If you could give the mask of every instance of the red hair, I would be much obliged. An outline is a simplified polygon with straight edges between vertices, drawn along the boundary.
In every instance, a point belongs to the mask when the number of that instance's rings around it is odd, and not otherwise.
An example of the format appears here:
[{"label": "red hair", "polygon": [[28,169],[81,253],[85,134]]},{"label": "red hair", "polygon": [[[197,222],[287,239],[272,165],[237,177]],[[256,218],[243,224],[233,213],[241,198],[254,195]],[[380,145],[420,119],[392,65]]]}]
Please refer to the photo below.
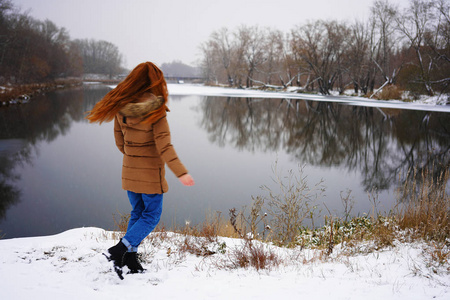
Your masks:
[{"label": "red hair", "polygon": [[115,116],[126,104],[137,101],[142,94],[149,92],[157,96],[162,96],[164,99],[164,104],[156,110],[151,112],[145,116],[143,123],[153,123],[165,115],[165,111],[169,111],[167,107],[168,95],[167,85],[162,72],[157,66],[150,62],[145,62],[136,66],[124,80],[118,84],[116,88],[107,93],[94,107],[86,118],[91,122],[108,122],[113,120]]}]

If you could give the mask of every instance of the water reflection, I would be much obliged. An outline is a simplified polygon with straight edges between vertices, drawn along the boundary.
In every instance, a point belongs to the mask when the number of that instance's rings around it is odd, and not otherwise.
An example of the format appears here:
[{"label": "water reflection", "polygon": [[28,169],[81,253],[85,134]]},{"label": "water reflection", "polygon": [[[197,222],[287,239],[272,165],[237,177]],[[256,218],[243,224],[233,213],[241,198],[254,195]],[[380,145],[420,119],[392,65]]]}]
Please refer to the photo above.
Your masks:
[{"label": "water reflection", "polygon": [[15,184],[21,179],[21,175],[17,172],[16,167],[33,164],[33,160],[40,152],[40,142],[49,143],[66,134],[69,130],[73,122],[85,121],[84,116],[85,111],[91,108],[109,89],[103,86],[94,86],[61,91],[36,97],[33,101],[25,105],[6,107],[0,107],[0,220],[4,219],[9,208],[19,202],[21,197],[21,191]]},{"label": "water reflection", "polygon": [[450,114],[350,106],[332,103],[290,99],[256,99],[208,97],[200,106],[203,113],[201,125],[208,133],[210,141],[221,146],[230,145],[238,149],[252,151],[285,151],[299,161],[313,166],[330,167],[343,167],[349,171],[356,170],[362,174],[362,184],[367,191],[375,188],[379,190],[388,190],[400,175],[404,176],[412,168],[422,169],[432,167],[437,175],[450,167]]}]

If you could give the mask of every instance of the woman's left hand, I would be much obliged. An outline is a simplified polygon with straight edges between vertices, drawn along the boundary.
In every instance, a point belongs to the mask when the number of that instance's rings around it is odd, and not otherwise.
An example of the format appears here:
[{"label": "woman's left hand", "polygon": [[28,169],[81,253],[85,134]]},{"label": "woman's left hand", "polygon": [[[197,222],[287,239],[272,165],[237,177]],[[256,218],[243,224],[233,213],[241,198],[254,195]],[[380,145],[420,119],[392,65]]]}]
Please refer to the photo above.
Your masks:
[{"label": "woman's left hand", "polygon": [[179,179],[182,184],[186,186],[193,186],[195,184],[194,180],[190,174],[186,174],[181,176],[180,175]]}]

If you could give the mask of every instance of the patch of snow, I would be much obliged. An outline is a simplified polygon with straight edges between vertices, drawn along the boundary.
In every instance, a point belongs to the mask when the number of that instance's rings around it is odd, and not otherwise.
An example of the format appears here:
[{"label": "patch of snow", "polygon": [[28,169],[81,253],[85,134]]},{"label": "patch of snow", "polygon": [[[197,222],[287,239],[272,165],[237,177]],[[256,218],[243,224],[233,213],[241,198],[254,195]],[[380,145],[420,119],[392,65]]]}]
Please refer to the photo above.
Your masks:
[{"label": "patch of snow", "polygon": [[432,105],[445,105],[448,103],[450,103],[450,100],[448,95],[442,95],[428,96],[422,95],[419,100],[418,100],[413,103]]}]

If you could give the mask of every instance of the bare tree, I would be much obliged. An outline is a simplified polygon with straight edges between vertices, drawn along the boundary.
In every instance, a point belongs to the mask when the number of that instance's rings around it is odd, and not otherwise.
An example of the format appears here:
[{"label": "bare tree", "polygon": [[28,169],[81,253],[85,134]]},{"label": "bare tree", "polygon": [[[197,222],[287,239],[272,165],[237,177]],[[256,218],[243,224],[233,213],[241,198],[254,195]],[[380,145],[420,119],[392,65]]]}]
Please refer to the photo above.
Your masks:
[{"label": "bare tree", "polygon": [[0,0],[0,69],[4,77],[6,71],[4,67],[4,63],[7,51],[10,46],[11,42],[11,38],[10,34],[8,16],[13,8],[12,4],[10,0]]},{"label": "bare tree", "polygon": [[217,60],[220,61],[221,65],[225,71],[229,86],[234,86],[231,70],[231,63],[233,48],[230,34],[227,28],[223,28],[218,31],[213,32],[211,35],[211,45],[214,52]]},{"label": "bare tree", "polygon": [[[398,12],[398,8],[387,0],[376,0],[371,9],[371,44],[370,42],[371,60],[380,72],[384,81],[379,90],[388,84],[394,84],[399,72],[403,65],[395,66],[392,63],[392,58],[397,38],[395,35],[396,32],[395,19]],[[373,80],[371,84],[370,90],[374,90],[375,80]]]},{"label": "bare tree", "polygon": [[448,0],[438,0],[433,3],[435,12],[431,31],[425,33],[425,42],[427,46],[429,46],[435,55],[435,73],[439,75],[430,83],[437,85],[441,90],[443,92],[447,90],[450,84],[450,4]]},{"label": "bare tree", "polygon": [[265,37],[263,31],[259,27],[255,26],[250,27],[242,26],[238,29],[240,38],[246,41],[245,43],[246,47],[244,52],[244,56],[246,64],[246,86],[250,88],[253,84],[254,77],[266,59],[264,48],[265,48]]},{"label": "bare tree", "polygon": [[207,83],[212,84],[210,83],[218,84],[219,79],[217,73],[216,67],[214,63],[215,61],[215,57],[214,48],[212,44],[212,41],[209,40],[201,44],[200,49],[203,55],[202,58],[200,65],[203,75]]},{"label": "bare tree", "polygon": [[370,33],[368,24],[360,21],[355,21],[350,27],[349,46],[348,53],[349,73],[354,89],[355,93],[357,93],[361,90],[365,94],[367,94],[369,88],[369,84],[373,75],[372,69],[370,67],[371,64],[369,51],[370,43]]},{"label": "bare tree", "polygon": [[238,87],[242,87],[244,80],[247,75],[247,70],[246,55],[249,43],[250,43],[250,36],[248,33],[247,27],[242,26],[233,33],[234,41],[233,45],[234,45],[233,51],[232,62],[232,67],[234,75],[233,78],[234,82]]},{"label": "bare tree", "polygon": [[349,38],[350,34],[350,30],[345,23],[331,22],[326,22],[327,34],[329,40],[333,55],[332,60],[334,60],[334,71],[336,75],[337,84],[340,94],[343,94],[346,87],[349,83],[346,77],[348,70],[350,57],[348,57],[349,45],[350,43]]},{"label": "bare tree", "polygon": [[260,69],[263,74],[265,82],[270,85],[274,84],[275,79],[280,80],[282,86],[286,87],[286,84],[282,78],[280,73],[283,73],[283,63],[285,52],[285,46],[283,33],[280,31],[267,28],[266,31],[266,38],[264,51],[266,58],[264,64]]},{"label": "bare tree", "polygon": [[292,50],[297,60],[297,64],[303,68],[305,62],[308,65],[310,73],[314,77],[313,82],[316,80],[319,86],[319,91],[323,94],[329,94],[338,79],[341,90],[344,84],[342,77],[344,70],[344,55],[347,45],[346,35],[348,34],[348,30],[346,26],[335,21],[316,21],[297,28],[292,31]]},{"label": "bare tree", "polygon": [[411,0],[408,8],[404,12],[404,13],[396,17],[396,21],[399,29],[407,39],[411,48],[413,48],[416,54],[420,73],[418,81],[424,84],[428,95],[432,96],[434,93],[431,83],[431,74],[434,63],[434,55],[427,55],[426,60],[423,56],[425,41],[425,37],[426,33],[431,31],[431,22],[434,18],[433,2],[429,0]]}]

